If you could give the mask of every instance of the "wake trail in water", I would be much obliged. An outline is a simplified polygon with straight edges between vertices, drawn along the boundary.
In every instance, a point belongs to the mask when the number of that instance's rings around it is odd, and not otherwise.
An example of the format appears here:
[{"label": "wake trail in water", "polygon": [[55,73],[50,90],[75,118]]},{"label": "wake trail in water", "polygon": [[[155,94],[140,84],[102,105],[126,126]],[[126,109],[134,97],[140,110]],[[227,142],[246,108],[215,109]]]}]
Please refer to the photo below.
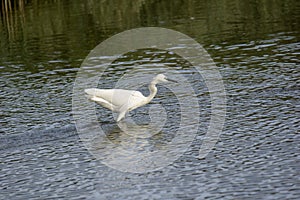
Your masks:
[{"label": "wake trail in water", "polygon": [[60,140],[71,137],[78,137],[75,125],[67,125],[67,126],[59,128],[55,128],[46,130],[33,130],[29,132],[17,134],[1,136],[0,139],[0,151],[10,149],[10,148],[21,147],[27,145],[31,145],[39,143],[43,143],[53,141]]}]

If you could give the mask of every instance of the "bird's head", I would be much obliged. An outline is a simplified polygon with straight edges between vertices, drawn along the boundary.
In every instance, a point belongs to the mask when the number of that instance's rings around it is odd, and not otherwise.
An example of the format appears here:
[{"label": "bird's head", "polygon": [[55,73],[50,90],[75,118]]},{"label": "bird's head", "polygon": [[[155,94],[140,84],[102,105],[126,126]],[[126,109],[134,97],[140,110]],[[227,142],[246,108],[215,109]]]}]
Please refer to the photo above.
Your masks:
[{"label": "bird's head", "polygon": [[164,82],[175,82],[178,83],[176,82],[178,81],[174,80],[168,78],[163,74],[159,74],[155,77],[154,77],[153,81],[157,83]]}]

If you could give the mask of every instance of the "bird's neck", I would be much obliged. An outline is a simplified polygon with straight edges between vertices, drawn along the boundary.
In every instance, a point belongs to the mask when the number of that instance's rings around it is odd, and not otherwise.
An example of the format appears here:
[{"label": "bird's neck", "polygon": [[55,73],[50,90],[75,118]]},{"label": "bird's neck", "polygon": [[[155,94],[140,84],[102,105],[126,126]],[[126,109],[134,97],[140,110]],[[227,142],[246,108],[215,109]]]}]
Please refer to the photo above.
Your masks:
[{"label": "bird's neck", "polygon": [[153,99],[157,92],[157,90],[156,83],[151,82],[149,86],[150,93],[148,97],[147,98],[147,102],[149,102]]}]

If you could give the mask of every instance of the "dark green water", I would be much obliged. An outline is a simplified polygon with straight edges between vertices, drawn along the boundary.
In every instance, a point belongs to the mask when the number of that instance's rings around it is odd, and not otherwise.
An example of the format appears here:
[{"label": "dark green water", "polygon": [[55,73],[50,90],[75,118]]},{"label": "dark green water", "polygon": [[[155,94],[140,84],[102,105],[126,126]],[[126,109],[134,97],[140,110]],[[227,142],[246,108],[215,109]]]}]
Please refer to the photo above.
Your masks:
[{"label": "dark green water", "polygon": [[[0,109],[0,155],[0,199],[182,199],[300,199],[299,161],[300,140],[299,135],[300,53],[300,2],[295,0],[237,1],[233,0],[223,1],[150,1],[115,1],[46,1],[40,2],[32,0],[11,13],[2,13],[0,24]],[[202,138],[200,133],[187,152],[174,163],[159,171],[143,174],[124,173],[109,168],[98,161],[86,150],[77,135],[72,117],[72,90],[77,72],[83,60],[94,47],[106,39],[118,33],[129,29],[148,26],[161,27],[172,29],[188,35],[204,46],[219,68],[222,75],[227,94],[227,115],[224,130],[214,150],[203,160],[197,160],[197,154]],[[209,98],[204,86],[199,83],[198,92],[203,105],[209,104]],[[203,124],[198,132],[206,131],[209,111],[204,105],[201,109]],[[101,119],[110,126],[109,122],[112,118],[107,111],[99,112]],[[111,82],[122,69],[117,67],[111,70]],[[133,114],[144,117],[142,107]],[[182,73],[193,73],[192,69],[182,68]],[[136,57],[143,61],[148,59],[143,57]],[[123,60],[124,64],[132,62]]]}]

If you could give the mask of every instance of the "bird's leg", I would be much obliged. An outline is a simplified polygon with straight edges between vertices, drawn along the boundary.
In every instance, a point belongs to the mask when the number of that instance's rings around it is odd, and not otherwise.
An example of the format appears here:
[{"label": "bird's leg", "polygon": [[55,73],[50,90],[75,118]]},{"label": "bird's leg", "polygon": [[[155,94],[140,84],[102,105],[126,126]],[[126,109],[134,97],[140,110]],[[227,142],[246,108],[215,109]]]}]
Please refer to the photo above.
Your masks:
[{"label": "bird's leg", "polygon": [[124,118],[126,114],[126,111],[121,111],[123,112],[120,112],[118,116],[116,121],[118,122]]},{"label": "bird's leg", "polygon": [[127,103],[123,105],[122,106],[120,109],[119,114],[117,118],[117,122],[118,122],[122,119],[125,118],[126,113],[129,112],[128,105]]}]

